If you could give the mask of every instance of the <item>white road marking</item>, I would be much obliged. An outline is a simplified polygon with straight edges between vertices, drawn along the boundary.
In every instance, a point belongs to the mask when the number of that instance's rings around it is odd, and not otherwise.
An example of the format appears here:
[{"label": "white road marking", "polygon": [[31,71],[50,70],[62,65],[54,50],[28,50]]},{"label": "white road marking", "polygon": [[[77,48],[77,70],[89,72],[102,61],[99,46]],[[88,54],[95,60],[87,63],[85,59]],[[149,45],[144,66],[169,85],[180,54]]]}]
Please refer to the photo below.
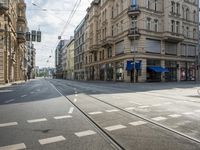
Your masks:
[{"label": "white road marking", "polygon": [[40,119],[28,120],[27,121],[28,123],[32,123],[41,122],[47,121],[47,119],[46,118],[42,118]]},{"label": "white road marking", "polygon": [[111,110],[107,110],[105,111],[109,113],[112,112],[117,112],[121,110],[113,109]]},{"label": "white road marking", "polygon": [[87,131],[76,132],[75,135],[79,137],[82,137],[96,134],[97,133],[91,130],[87,130]]},{"label": "white road marking", "polygon": [[135,122],[128,123],[131,125],[136,126],[147,124],[147,122],[143,121],[137,121]]},{"label": "white road marking", "polygon": [[200,110],[195,110],[195,112],[200,112]]},{"label": "white road marking", "polygon": [[16,122],[9,122],[11,123],[6,123],[0,124],[0,127],[2,127],[15,126],[19,124]]},{"label": "white road marking", "polygon": [[166,120],[168,118],[162,117],[154,117],[156,118],[152,118],[152,120],[159,121]]},{"label": "white road marking", "polygon": [[169,117],[176,118],[181,117],[183,115],[175,114],[171,114],[173,115],[168,115]]},{"label": "white road marking", "polygon": [[75,98],[76,97],[79,95],[75,94]]},{"label": "white road marking", "polygon": [[171,105],[173,103],[169,102],[165,102],[164,105]]},{"label": "white road marking", "polygon": [[142,105],[142,104],[131,101],[128,102],[134,104],[138,105]]},{"label": "white road marking", "polygon": [[30,92],[30,94],[34,94],[36,92]]},{"label": "white road marking", "polygon": [[149,108],[151,106],[140,106],[137,108],[143,108],[141,109],[145,108]]},{"label": "white road marking", "polygon": [[77,102],[77,99],[75,97],[74,102]]},{"label": "white road marking", "polygon": [[191,115],[195,113],[191,112],[184,112],[186,113],[181,113],[185,115]]},{"label": "white road marking", "polygon": [[155,104],[151,106],[157,107],[162,105],[160,104]]},{"label": "white road marking", "polygon": [[61,119],[72,118],[72,116],[68,115],[64,116],[57,116],[53,118],[57,120]]},{"label": "white road marking", "polygon": [[35,90],[38,92],[40,92],[40,89]]},{"label": "white road marking", "polygon": [[66,140],[63,136],[55,136],[57,137],[53,137],[44,139],[40,139],[39,142],[41,145],[50,144],[50,143],[54,143]]},{"label": "white road marking", "polygon": [[23,95],[21,96],[22,98],[27,96],[28,95]]},{"label": "white road marking", "polygon": [[24,143],[19,143],[21,144],[7,145],[9,146],[0,147],[0,150],[17,150],[26,149],[26,147]]},{"label": "white road marking", "polygon": [[16,100],[14,99],[10,99],[12,100],[10,100],[3,102],[7,104],[14,101]]},{"label": "white road marking", "polygon": [[136,108],[132,107],[127,107],[129,108],[125,108],[125,110],[134,110]]},{"label": "white road marking", "polygon": [[73,113],[74,107],[70,107],[69,112],[67,113],[72,114]]},{"label": "white road marking", "polygon": [[97,112],[91,112],[87,114],[93,115],[100,114],[101,114],[103,113],[99,111]]},{"label": "white road marking", "polygon": [[105,127],[106,130],[111,131],[122,129],[127,127],[126,126],[120,125],[117,125],[113,126]]}]

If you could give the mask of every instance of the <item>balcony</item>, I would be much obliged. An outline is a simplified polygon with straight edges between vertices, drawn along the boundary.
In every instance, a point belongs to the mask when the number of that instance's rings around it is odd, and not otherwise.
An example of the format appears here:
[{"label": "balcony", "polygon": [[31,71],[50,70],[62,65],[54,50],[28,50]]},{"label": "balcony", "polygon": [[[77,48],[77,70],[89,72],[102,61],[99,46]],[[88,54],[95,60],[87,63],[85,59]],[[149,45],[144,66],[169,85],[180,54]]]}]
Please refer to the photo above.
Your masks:
[{"label": "balcony", "polygon": [[135,16],[139,15],[141,11],[140,12],[139,6],[130,6],[128,11],[128,15],[131,16]]},{"label": "balcony", "polygon": [[176,33],[167,31],[163,33],[163,36],[164,40],[168,41],[179,42],[183,41],[184,39],[184,35],[179,33]]},{"label": "balcony", "polygon": [[110,47],[113,45],[113,37],[107,37],[101,41],[101,46],[105,48],[109,48]]},{"label": "balcony", "polygon": [[128,32],[128,37],[131,39],[136,39],[140,37],[139,29],[137,28],[131,28]]},{"label": "balcony", "polygon": [[26,17],[23,15],[17,17],[19,18],[17,19],[19,23],[20,22],[26,24],[27,20],[26,22]]},{"label": "balcony", "polygon": [[91,45],[89,48],[89,52],[93,53],[94,52],[98,50],[99,46],[98,44],[93,44],[95,45]]},{"label": "balcony", "polygon": [[9,8],[7,0],[1,0],[0,5],[0,15],[4,14]]},{"label": "balcony", "polygon": [[21,31],[18,31],[17,33],[17,37],[18,43],[25,43],[26,41],[25,33]]}]

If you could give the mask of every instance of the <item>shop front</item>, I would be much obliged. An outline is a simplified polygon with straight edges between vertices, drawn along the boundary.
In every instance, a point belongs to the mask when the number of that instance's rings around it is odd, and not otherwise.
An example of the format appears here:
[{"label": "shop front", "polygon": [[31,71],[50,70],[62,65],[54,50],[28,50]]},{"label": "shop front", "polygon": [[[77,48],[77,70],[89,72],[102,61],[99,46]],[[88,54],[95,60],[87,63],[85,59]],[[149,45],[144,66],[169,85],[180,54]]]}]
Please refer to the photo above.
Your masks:
[{"label": "shop front", "polygon": [[183,81],[195,81],[196,77],[196,73],[195,64],[193,63],[185,62],[181,62],[180,69],[180,80]]},{"label": "shop front", "polygon": [[176,61],[165,61],[165,69],[166,67],[169,71],[170,72],[166,72],[165,75],[165,81],[171,82],[176,81],[177,81],[177,70],[178,66]]},{"label": "shop front", "polygon": [[122,61],[118,62],[116,62],[115,65],[115,77],[116,81],[124,81],[124,62]]}]

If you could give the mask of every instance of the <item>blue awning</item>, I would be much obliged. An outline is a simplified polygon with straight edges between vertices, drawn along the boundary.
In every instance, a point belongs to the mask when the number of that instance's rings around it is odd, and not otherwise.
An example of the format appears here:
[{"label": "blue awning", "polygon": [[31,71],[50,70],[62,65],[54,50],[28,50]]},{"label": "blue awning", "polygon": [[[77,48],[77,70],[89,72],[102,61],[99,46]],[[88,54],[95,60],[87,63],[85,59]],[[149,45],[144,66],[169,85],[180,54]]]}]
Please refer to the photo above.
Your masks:
[{"label": "blue awning", "polygon": [[132,71],[134,69],[134,65],[133,61],[127,61],[126,70],[128,71]]},{"label": "blue awning", "polygon": [[165,68],[163,68],[159,66],[151,66],[146,68],[148,69],[146,70],[157,72],[158,73],[169,72],[169,70]]}]

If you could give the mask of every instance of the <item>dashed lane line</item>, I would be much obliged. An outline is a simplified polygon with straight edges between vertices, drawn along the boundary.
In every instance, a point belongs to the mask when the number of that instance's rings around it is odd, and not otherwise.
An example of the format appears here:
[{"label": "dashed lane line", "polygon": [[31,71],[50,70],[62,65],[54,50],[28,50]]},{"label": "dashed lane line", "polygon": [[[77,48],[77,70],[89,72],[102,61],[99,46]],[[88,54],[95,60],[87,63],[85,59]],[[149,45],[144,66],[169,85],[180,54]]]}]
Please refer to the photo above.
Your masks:
[{"label": "dashed lane line", "polygon": [[177,114],[174,114],[170,115],[167,116],[174,118],[178,118],[182,116],[182,115]]},{"label": "dashed lane line", "polygon": [[91,130],[87,130],[87,131],[76,132],[75,135],[79,137],[82,137],[96,134],[97,133]]},{"label": "dashed lane line", "polygon": [[26,95],[22,95],[21,98],[28,96]]},{"label": "dashed lane line", "polygon": [[154,117],[156,118],[152,118],[152,120],[157,121],[162,121],[168,119],[164,117]]},{"label": "dashed lane line", "polygon": [[54,119],[59,120],[59,119],[63,119],[72,118],[72,116],[68,115],[64,116],[58,116],[54,117]]},{"label": "dashed lane line", "polygon": [[136,108],[132,107],[129,107],[125,108],[125,110],[134,110]]},{"label": "dashed lane line", "polygon": [[161,104],[153,104],[155,105],[151,105],[155,107],[162,106]]},{"label": "dashed lane line", "polygon": [[47,144],[59,142],[67,140],[62,136],[55,136],[57,137],[53,137],[44,139],[40,139],[39,142],[41,145],[46,145]]},{"label": "dashed lane line", "polygon": [[0,147],[0,150],[19,150],[26,149],[26,145],[23,143],[19,143],[21,144],[7,145],[9,146]]},{"label": "dashed lane line", "polygon": [[193,115],[195,113],[191,112],[186,112],[181,114],[188,115]]},{"label": "dashed lane line", "polygon": [[137,121],[135,122],[128,123],[131,125],[136,126],[147,124],[147,122],[143,121]]},{"label": "dashed lane line", "polygon": [[15,99],[11,99],[11,100],[6,101],[3,103],[7,104],[12,102],[16,100]]},{"label": "dashed lane line", "polygon": [[141,106],[137,107],[142,109],[145,108],[149,108],[151,106]]},{"label": "dashed lane line", "polygon": [[97,112],[91,112],[87,114],[93,115],[100,114],[101,114],[103,113],[99,111]]},{"label": "dashed lane line", "polygon": [[116,112],[121,111],[116,109],[112,109],[110,110],[106,110],[106,112],[111,113],[112,112]]},{"label": "dashed lane line", "polygon": [[74,107],[70,107],[69,111],[67,112],[70,114],[72,114],[74,110]]},{"label": "dashed lane line", "polygon": [[11,123],[6,123],[0,124],[0,127],[2,127],[15,126],[19,124],[16,122],[9,122]]},{"label": "dashed lane line", "polygon": [[28,123],[34,123],[47,121],[47,119],[45,118],[41,118],[39,119],[27,120]]},{"label": "dashed lane line", "polygon": [[113,126],[105,127],[106,130],[111,131],[122,129],[127,128],[126,126],[122,125],[115,125]]}]

